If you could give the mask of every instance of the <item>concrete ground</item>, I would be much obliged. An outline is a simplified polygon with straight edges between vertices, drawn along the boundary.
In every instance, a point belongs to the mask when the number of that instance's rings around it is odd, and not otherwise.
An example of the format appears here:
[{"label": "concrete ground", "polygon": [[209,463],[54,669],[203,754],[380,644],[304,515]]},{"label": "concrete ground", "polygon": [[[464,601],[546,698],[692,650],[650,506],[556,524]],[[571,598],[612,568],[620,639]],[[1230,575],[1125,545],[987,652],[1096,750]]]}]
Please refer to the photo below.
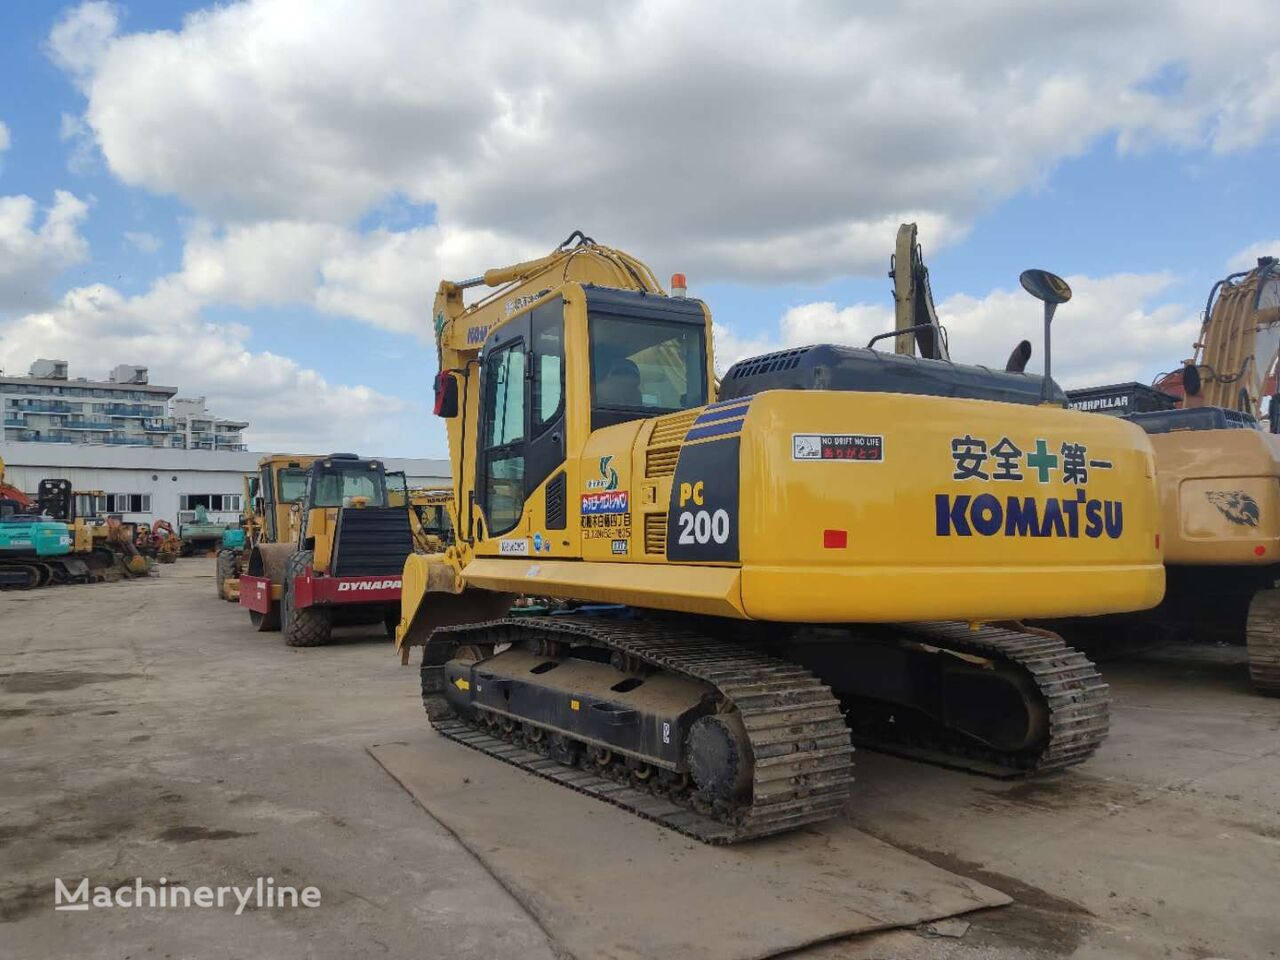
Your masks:
[{"label": "concrete ground", "polygon": [[[353,628],[326,649],[288,649],[277,634],[257,634],[239,609],[214,598],[211,561],[189,560],[145,580],[2,595],[0,607],[0,957],[349,957],[550,958],[558,953],[529,915],[371,760],[366,745],[409,737],[423,728],[415,671],[400,667],[381,632]],[[930,931],[897,931],[807,950],[805,958],[1280,957],[1280,702],[1251,694],[1238,648],[1168,648],[1103,666],[1115,694],[1112,737],[1087,766],[1041,782],[1000,782],[862,752],[849,816],[859,828],[952,871],[1002,889],[1018,901]],[[135,879],[192,885],[250,884],[258,877],[322,890],[322,905],[314,910],[96,910],[87,914],[53,912],[53,878],[113,886]]]}]

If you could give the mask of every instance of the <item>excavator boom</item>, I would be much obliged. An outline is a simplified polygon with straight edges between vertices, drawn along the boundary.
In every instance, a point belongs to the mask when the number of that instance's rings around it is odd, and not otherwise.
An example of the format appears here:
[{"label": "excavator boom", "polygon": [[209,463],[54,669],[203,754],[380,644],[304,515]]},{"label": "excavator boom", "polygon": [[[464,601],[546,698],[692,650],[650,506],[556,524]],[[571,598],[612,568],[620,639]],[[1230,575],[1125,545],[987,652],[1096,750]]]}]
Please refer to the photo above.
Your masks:
[{"label": "excavator boom", "polygon": [[1261,416],[1263,399],[1276,393],[1275,367],[1280,343],[1280,266],[1275,257],[1261,257],[1254,269],[1232,274],[1214,284],[1207,300],[1194,362],[1200,386],[1199,392],[1184,379],[1185,392],[1198,397],[1201,405],[1220,407]]},{"label": "excavator boom", "polygon": [[895,339],[895,353],[914,356],[918,345],[920,355],[927,359],[949,360],[949,352],[945,332],[939,323],[933,301],[928,270],[923,261],[922,251],[917,239],[917,224],[904,222],[898,229],[894,254],[889,275],[894,280],[895,328],[900,333]]}]

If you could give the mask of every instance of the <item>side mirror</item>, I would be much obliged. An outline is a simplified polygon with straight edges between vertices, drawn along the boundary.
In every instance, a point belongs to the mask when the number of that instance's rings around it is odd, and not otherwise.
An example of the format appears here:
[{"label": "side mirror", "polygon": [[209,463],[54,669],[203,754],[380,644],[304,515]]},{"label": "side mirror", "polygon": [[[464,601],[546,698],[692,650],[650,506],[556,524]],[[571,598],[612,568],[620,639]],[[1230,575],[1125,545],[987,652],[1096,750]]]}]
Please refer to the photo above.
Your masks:
[{"label": "side mirror", "polygon": [[450,371],[441,371],[434,379],[434,414],[439,417],[450,419],[457,417],[459,408],[458,397],[459,392],[457,377]]},{"label": "side mirror", "polygon": [[1021,284],[1026,291],[1038,300],[1055,306],[1069,301],[1072,295],[1071,289],[1067,283],[1056,275],[1043,270],[1035,269],[1030,269],[1023,272],[1020,276]]},{"label": "side mirror", "polygon": [[1056,275],[1040,269],[1029,269],[1020,274],[1020,282],[1026,292],[1044,303],[1044,320],[1045,364],[1041,398],[1042,402],[1048,402],[1051,380],[1051,323],[1057,306],[1070,300],[1072,292],[1068,284]]}]

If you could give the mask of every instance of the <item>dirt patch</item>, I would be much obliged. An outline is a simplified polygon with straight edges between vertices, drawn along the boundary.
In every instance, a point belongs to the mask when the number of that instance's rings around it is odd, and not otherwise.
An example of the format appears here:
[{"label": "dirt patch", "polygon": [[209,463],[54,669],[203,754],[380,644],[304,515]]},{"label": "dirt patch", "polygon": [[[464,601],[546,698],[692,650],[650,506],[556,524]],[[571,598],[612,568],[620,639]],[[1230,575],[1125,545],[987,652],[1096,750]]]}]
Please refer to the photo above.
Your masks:
[{"label": "dirt patch", "polygon": [[986,809],[997,803],[1060,812],[1091,810],[1099,809],[1111,813],[1137,806],[1149,799],[1151,791],[1128,785],[1108,782],[1074,775],[1020,781],[1010,786],[975,791],[983,797],[973,805]]},{"label": "dirt patch", "polygon": [[144,675],[136,673],[112,673],[73,671],[18,671],[0,677],[0,685],[6,693],[37,693],[72,690],[88,684],[110,682],[140,677]]},{"label": "dirt patch", "polygon": [[16,922],[47,908],[51,899],[51,892],[49,888],[42,888],[28,884],[0,889],[0,923]]},{"label": "dirt patch", "polygon": [[1280,840],[1280,827],[1239,821],[1227,821],[1227,825],[1272,840]]},{"label": "dirt patch", "polygon": [[169,828],[161,832],[157,837],[158,839],[177,843],[185,843],[206,840],[223,840],[251,836],[256,834],[226,829],[213,829],[201,826],[183,825]]},{"label": "dirt patch", "polygon": [[77,847],[112,840],[129,831],[133,828],[133,823],[129,821],[110,821],[97,824],[92,830],[80,833],[71,833],[65,832],[52,835],[54,840],[66,846]]},{"label": "dirt patch", "polygon": [[68,849],[100,843],[118,842],[121,837],[140,837],[184,820],[180,806],[173,806],[185,799],[168,784],[135,779],[120,779],[102,783],[39,805],[38,810],[33,808],[27,815],[40,817],[35,828],[28,828],[31,841],[23,850],[26,861],[33,866],[51,859]]},{"label": "dirt patch", "polygon": [[0,824],[0,846],[4,845],[13,839],[19,838],[30,835],[38,831],[40,825],[38,821],[28,824],[15,825],[9,824]]},{"label": "dirt patch", "polygon": [[964,940],[971,946],[1012,947],[1028,951],[1043,951],[1054,956],[1070,956],[1081,943],[1091,924],[1093,914],[1079,903],[1057,896],[1014,877],[985,869],[978,864],[953,855],[898,842],[882,835],[878,838],[943,869],[1001,890],[1014,898],[1013,905],[967,913],[964,918],[973,923]]}]

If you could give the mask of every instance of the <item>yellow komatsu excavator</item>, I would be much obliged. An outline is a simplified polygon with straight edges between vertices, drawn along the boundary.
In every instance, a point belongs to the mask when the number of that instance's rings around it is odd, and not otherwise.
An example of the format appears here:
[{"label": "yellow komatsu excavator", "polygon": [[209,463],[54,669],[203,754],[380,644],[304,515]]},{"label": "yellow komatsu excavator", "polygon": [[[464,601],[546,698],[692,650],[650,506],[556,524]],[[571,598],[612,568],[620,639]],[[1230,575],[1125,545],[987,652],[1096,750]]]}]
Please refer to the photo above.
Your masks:
[{"label": "yellow komatsu excavator", "polygon": [[1280,398],[1276,394],[1276,368],[1280,339],[1280,265],[1274,257],[1263,257],[1254,269],[1232,274],[1212,286],[1194,356],[1182,369],[1158,380],[1156,392],[1135,384],[1122,384],[1071,393],[1073,405],[1119,414],[1146,429],[1156,453],[1168,588],[1163,604],[1139,620],[1159,627],[1160,633],[1247,643],[1250,675],[1258,692],[1280,696],[1280,499]]},{"label": "yellow komatsu excavator", "polygon": [[[1051,634],[1022,629],[1018,618],[1102,614],[1148,608],[1161,598],[1164,578],[1157,538],[1154,460],[1146,434],[1129,423],[1070,411],[1052,378],[950,363],[938,323],[911,312],[865,348],[824,345],[789,349],[735,363],[718,384],[712,362],[712,315],[677,273],[668,296],[645,263],[576,233],[546,257],[440,285],[434,312],[440,366],[434,412],[446,420],[457,510],[455,540],[443,554],[407,557],[397,642],[404,663],[414,645],[422,645],[421,688],[430,723],[447,737],[708,842],[725,843],[777,833],[838,814],[852,782],[852,739],[989,772],[1031,774],[1080,762],[1094,751],[1108,729],[1108,689],[1089,660]],[[1046,320],[1070,292],[1057,277],[1029,270],[1023,285],[1046,302]],[[555,616],[509,617],[513,596],[557,597]],[[923,358],[871,349],[881,339],[930,347]],[[492,290],[468,306],[463,294],[482,285]],[[920,273],[900,255],[894,267]]]}]

